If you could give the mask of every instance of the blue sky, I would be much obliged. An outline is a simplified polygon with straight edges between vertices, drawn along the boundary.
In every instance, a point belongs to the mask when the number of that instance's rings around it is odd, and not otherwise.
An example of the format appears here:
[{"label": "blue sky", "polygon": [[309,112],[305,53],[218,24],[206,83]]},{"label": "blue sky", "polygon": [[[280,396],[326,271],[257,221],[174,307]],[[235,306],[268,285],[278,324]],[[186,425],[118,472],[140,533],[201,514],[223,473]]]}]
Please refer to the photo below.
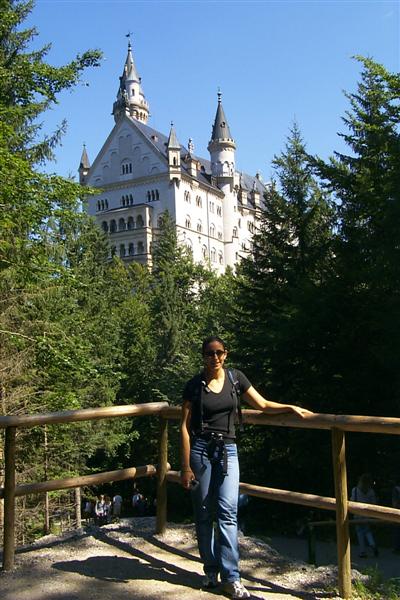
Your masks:
[{"label": "blue sky", "polygon": [[271,176],[271,159],[280,153],[293,120],[297,120],[309,151],[325,158],[344,147],[336,132],[345,130],[340,118],[349,106],[342,90],[354,91],[359,77],[360,65],[350,57],[356,54],[372,57],[391,71],[400,71],[400,11],[398,1],[328,1],[227,1],[37,0],[27,23],[37,27],[39,35],[33,45],[53,44],[47,61],[60,66],[88,48],[100,48],[105,55],[101,67],[87,71],[76,91],[63,93],[58,106],[44,116],[44,130],[51,130],[65,118],[68,123],[68,130],[57,153],[57,162],[48,166],[48,170],[64,175],[76,174],[84,141],[92,163],[114,124],[111,112],[127,51],[127,31],[132,32],[132,43],[135,61],[151,111],[150,126],[167,134],[172,119],[180,142],[186,145],[189,137],[193,138],[196,155],[208,157],[207,148],[217,104],[217,89],[221,87],[224,109],[237,146],[236,163],[238,169],[254,175],[258,170],[266,180]]}]

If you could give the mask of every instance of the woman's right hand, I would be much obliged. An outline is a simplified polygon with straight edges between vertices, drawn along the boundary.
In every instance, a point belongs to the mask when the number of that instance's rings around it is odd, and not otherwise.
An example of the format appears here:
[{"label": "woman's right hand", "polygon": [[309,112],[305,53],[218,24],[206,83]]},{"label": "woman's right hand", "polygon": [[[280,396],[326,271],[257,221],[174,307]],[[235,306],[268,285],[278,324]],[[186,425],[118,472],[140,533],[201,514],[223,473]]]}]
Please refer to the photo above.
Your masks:
[{"label": "woman's right hand", "polygon": [[185,469],[181,471],[181,484],[184,489],[190,489],[191,485],[191,481],[195,479],[194,472],[190,469]]}]

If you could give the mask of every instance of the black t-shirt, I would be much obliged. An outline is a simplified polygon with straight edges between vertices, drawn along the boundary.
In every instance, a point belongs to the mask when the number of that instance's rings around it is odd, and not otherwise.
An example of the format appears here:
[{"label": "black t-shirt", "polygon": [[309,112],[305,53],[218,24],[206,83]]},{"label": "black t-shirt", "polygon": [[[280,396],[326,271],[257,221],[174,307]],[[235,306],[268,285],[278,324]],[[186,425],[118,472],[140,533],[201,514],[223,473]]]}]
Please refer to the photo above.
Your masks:
[{"label": "black t-shirt", "polygon": [[[235,428],[236,406],[234,406],[234,397],[232,394],[232,383],[229,378],[227,371],[225,369],[225,380],[221,391],[218,394],[202,386],[203,374],[197,375],[186,383],[183,393],[183,399],[192,403],[192,415],[190,427],[192,432],[199,431],[201,426],[200,411],[200,390],[203,387],[202,395],[203,413],[203,433],[209,432],[220,433],[227,439],[235,439]],[[241,395],[251,387],[251,384],[245,375],[240,371],[236,369],[231,369],[234,381],[238,382]]]}]

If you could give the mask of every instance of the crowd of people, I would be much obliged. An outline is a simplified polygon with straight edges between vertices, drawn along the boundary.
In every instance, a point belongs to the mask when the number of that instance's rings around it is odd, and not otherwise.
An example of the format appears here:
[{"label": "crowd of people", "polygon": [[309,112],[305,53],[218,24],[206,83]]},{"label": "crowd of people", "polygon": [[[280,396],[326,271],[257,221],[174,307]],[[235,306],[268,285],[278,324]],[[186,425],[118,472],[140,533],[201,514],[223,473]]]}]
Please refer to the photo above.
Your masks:
[{"label": "crowd of people", "polygon": [[135,486],[133,490],[133,494],[130,499],[123,499],[120,493],[116,493],[113,497],[103,494],[93,498],[85,497],[82,503],[82,514],[87,523],[93,523],[100,526],[116,521],[122,516],[138,516],[136,517],[150,516],[155,514],[156,500],[147,497]]}]

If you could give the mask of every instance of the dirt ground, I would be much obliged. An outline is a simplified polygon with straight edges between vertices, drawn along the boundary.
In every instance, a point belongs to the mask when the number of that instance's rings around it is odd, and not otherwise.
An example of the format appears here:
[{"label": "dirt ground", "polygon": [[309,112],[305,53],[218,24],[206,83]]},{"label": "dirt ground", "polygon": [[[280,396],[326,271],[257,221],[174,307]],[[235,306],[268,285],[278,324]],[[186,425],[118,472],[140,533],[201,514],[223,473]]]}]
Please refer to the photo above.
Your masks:
[{"label": "dirt ground", "polygon": [[[16,569],[12,572],[0,574],[0,599],[5,600],[114,600],[156,599],[187,600],[224,597],[220,590],[212,591],[201,590],[201,569],[192,525],[169,525],[165,535],[154,535],[155,525],[153,517],[133,519],[124,519],[118,524],[90,528],[76,534],[65,534],[61,537],[47,536],[34,545],[21,549],[16,556]],[[335,566],[312,567],[301,561],[284,557],[271,547],[256,538],[240,536],[241,569],[243,582],[251,593],[253,599],[323,599],[330,600],[337,597],[333,591],[337,581],[337,571]]]}]

